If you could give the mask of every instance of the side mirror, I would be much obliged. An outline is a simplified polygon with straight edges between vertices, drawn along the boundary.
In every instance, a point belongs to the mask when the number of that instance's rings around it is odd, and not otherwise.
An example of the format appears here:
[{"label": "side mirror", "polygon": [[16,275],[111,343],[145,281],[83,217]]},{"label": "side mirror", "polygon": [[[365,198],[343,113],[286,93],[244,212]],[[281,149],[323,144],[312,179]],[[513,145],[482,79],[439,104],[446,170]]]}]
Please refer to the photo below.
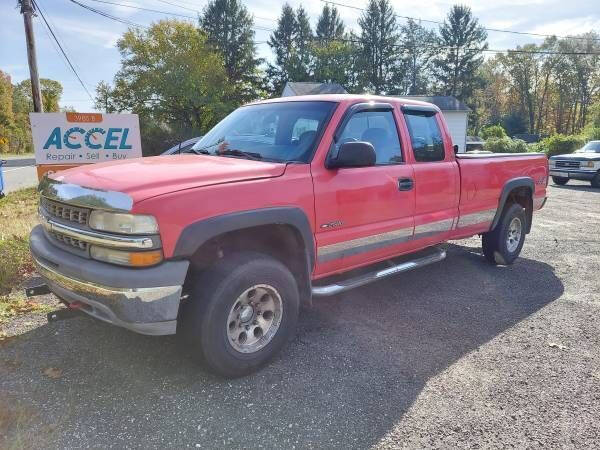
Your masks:
[{"label": "side mirror", "polygon": [[346,142],[338,149],[337,157],[328,161],[327,168],[332,169],[337,168],[374,166],[376,161],[376,155],[375,150],[372,144],[368,142]]},{"label": "side mirror", "polygon": [[455,144],[454,146],[453,144],[453,149],[455,154],[457,154],[459,151],[459,146]]}]

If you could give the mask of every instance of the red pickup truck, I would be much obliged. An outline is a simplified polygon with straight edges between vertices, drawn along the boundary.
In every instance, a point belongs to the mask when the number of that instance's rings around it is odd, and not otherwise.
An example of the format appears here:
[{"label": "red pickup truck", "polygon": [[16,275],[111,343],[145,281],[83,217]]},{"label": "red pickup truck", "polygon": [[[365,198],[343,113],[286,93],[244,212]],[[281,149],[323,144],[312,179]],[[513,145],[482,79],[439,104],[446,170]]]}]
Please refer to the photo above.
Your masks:
[{"label": "red pickup truck", "polygon": [[293,335],[301,303],[318,296],[333,295],[380,278],[442,260],[446,254],[435,244],[481,234],[484,257],[492,264],[511,264],[518,256],[532,224],[532,213],[545,205],[548,176],[548,160],[542,154],[456,154],[442,115],[434,105],[405,99],[359,95],[327,95],[276,99],[245,105],[224,118],[186,154],[104,163],[63,171],[44,178],[40,184],[40,224],[31,231],[30,247],[37,268],[48,288],[70,307],[105,321],[147,335],[179,334],[212,371],[230,377],[248,374],[267,362]]}]

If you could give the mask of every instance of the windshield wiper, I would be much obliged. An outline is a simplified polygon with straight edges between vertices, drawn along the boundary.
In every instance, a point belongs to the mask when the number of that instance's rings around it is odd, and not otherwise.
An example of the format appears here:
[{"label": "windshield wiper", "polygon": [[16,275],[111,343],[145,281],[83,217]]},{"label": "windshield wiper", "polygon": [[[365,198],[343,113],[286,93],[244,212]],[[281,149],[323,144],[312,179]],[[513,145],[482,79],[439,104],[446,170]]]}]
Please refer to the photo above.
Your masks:
[{"label": "windshield wiper", "polygon": [[193,147],[184,151],[184,153],[193,152],[197,154],[203,154],[207,155],[210,154],[209,151],[202,148],[200,149],[194,149]]},{"label": "windshield wiper", "polygon": [[262,160],[263,158],[261,154],[260,153],[248,152],[236,149],[226,149],[218,152],[217,151],[217,155],[224,155],[239,156],[247,158],[253,160]]}]

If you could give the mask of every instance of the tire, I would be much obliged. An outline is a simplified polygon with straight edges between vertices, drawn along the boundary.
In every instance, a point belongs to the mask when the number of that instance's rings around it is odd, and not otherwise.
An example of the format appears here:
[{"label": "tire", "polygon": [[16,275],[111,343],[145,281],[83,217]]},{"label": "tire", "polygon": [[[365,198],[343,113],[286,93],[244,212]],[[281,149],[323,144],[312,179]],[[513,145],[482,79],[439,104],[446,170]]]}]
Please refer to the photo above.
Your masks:
[{"label": "tire", "polygon": [[553,183],[557,185],[565,185],[568,183],[569,179],[570,178],[563,177],[559,177],[553,176],[552,179]]},{"label": "tire", "polygon": [[499,222],[494,230],[482,235],[482,247],[485,258],[491,263],[495,265],[509,265],[513,263],[519,255],[524,243],[527,220],[524,209],[518,204],[514,203],[505,207]]},{"label": "tire", "polygon": [[600,188],[600,173],[597,173],[591,181],[590,180],[591,187],[596,188]]},{"label": "tire", "polygon": [[228,378],[240,377],[252,373],[270,361],[283,347],[295,332],[299,308],[299,293],[295,278],[281,262],[260,253],[244,252],[225,257],[203,272],[194,283],[189,300],[183,305],[179,316],[178,333],[190,347],[191,351],[212,372]]}]

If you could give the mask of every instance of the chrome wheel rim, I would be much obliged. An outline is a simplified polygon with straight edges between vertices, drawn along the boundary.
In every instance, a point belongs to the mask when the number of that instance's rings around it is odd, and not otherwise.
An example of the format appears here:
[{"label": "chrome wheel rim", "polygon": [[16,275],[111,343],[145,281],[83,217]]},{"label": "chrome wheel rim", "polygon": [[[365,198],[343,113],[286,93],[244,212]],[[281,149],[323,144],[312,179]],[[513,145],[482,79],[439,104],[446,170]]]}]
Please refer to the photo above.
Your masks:
[{"label": "chrome wheel rim", "polygon": [[226,326],[229,343],[237,351],[243,353],[254,353],[266,346],[273,338],[277,332],[281,323],[283,308],[281,297],[276,289],[269,285],[259,284],[245,290],[235,301],[229,313]]},{"label": "chrome wheel rim", "polygon": [[511,253],[515,252],[519,245],[521,239],[522,231],[522,225],[521,221],[518,217],[514,217],[511,221],[509,225],[506,244],[507,250]]}]

